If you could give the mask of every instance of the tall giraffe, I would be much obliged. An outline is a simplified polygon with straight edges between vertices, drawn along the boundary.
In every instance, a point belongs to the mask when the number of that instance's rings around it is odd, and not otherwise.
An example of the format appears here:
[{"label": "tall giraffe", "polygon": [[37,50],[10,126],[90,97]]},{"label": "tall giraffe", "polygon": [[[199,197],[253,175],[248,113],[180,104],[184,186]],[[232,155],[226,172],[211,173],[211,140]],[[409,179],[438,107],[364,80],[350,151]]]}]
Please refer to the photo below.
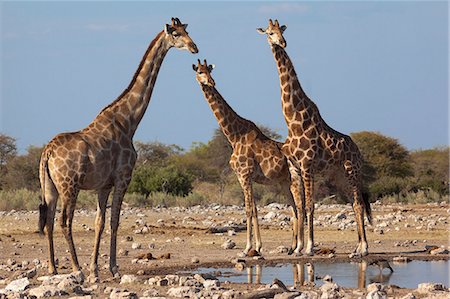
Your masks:
[{"label": "tall giraffe", "polygon": [[101,235],[104,229],[106,206],[109,195],[114,186],[111,213],[110,271],[114,277],[120,276],[116,259],[116,244],[122,200],[131,178],[136,159],[136,153],[132,142],[134,134],[148,106],[155,82],[163,60],[169,49],[174,47],[195,53],[199,50],[186,31],[187,24],[182,24],[178,18],[172,18],[171,25],[166,24],[164,28],[150,44],[130,84],[116,100],[102,110],[88,126],[80,131],[56,135],[46,146],[43,151],[40,164],[40,180],[42,192],[42,202],[39,207],[39,228],[41,233],[47,232],[49,249],[49,273],[56,274],[53,239],[53,231],[57,200],[61,196],[62,210],[60,224],[71,254],[72,271],[79,271],[80,269],[72,236],[72,223],[77,197],[80,190],[96,190],[98,194],[98,202],[95,223],[95,241],[90,266],[90,281],[98,281],[98,257]]},{"label": "tall giraffe", "polygon": [[300,174],[305,194],[305,205],[308,229],[308,242],[306,248],[306,255],[313,255],[314,238],[313,233],[314,195],[314,175],[318,173],[324,174],[336,184],[344,194],[353,199],[353,209],[355,213],[359,241],[355,252],[363,256],[368,254],[368,246],[365,233],[364,222],[364,210],[370,224],[371,214],[370,204],[367,196],[361,192],[362,180],[361,174],[362,157],[357,146],[350,137],[333,129],[323,120],[317,107],[313,101],[308,98],[301,86],[291,61],[285,50],[286,44],[283,33],[287,27],[279,25],[278,20],[274,23],[270,20],[267,29],[257,28],[258,32],[266,35],[276,61],[278,70],[281,90],[282,109],[288,128],[288,136],[282,148],[291,165],[290,170]]},{"label": "tall giraffe", "polygon": [[244,254],[248,253],[252,247],[252,228],[254,229],[256,242],[256,250],[259,254],[262,247],[257,215],[257,210],[252,191],[252,182],[268,185],[277,184],[281,186],[292,209],[293,219],[293,235],[290,253],[299,253],[303,247],[303,218],[304,213],[302,197],[300,186],[300,179],[296,172],[292,173],[294,179],[291,179],[286,158],[281,151],[282,143],[275,141],[264,135],[258,127],[252,122],[239,116],[228,104],[215,87],[215,82],[211,76],[213,65],[208,65],[205,59],[203,65],[198,59],[198,65],[193,64],[193,68],[196,73],[196,79],[199,83],[204,95],[220,126],[222,131],[234,149],[229,162],[237,176],[244,193],[247,223],[247,242]]}]

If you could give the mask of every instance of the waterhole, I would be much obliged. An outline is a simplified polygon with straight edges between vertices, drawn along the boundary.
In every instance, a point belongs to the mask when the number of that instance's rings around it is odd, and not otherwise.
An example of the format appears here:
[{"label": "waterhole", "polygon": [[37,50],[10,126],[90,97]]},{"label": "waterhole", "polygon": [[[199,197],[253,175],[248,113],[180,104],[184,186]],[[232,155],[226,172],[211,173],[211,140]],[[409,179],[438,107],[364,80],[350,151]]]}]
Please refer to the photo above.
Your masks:
[{"label": "waterhole", "polygon": [[387,268],[380,269],[379,265],[372,265],[368,262],[364,261],[356,263],[331,263],[311,262],[291,263],[272,265],[254,265],[240,270],[235,268],[201,268],[197,269],[196,273],[208,273],[214,275],[222,281],[228,281],[236,283],[265,284],[271,283],[274,278],[278,278],[286,284],[291,285],[299,286],[313,282],[319,286],[324,283],[322,278],[328,275],[340,286],[354,288],[365,288],[368,284],[376,282],[384,284],[396,285],[403,288],[417,288],[418,284],[425,282],[441,283],[448,287],[449,283],[449,260],[445,261],[413,261],[406,263],[389,263],[394,271],[392,272]]}]

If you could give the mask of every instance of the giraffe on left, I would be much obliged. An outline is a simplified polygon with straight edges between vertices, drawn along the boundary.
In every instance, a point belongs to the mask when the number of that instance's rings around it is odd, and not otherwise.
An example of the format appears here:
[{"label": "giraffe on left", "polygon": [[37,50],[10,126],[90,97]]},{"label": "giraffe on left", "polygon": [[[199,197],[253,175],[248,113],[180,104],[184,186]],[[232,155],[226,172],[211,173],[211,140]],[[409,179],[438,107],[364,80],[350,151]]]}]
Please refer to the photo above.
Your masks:
[{"label": "giraffe on left", "polygon": [[49,274],[56,274],[53,239],[53,231],[57,200],[61,197],[61,209],[60,225],[69,247],[73,272],[81,270],[77,257],[72,235],[72,224],[77,196],[80,190],[96,190],[98,194],[98,202],[95,223],[95,241],[90,263],[90,272],[89,281],[94,282],[98,281],[98,259],[100,240],[105,224],[105,215],[107,202],[109,195],[114,187],[111,209],[111,224],[110,259],[109,269],[114,277],[120,277],[116,260],[117,234],[122,200],[130,182],[137,155],[133,145],[133,136],[148,106],[158,73],[165,56],[172,47],[188,50],[192,53],[198,53],[197,47],[186,30],[188,24],[182,24],[178,18],[172,18],[172,24],[166,24],[164,28],[151,42],[138,68],[129,85],[116,100],[103,109],[87,127],[76,132],[58,134],[47,144],[42,152],[39,171],[42,194],[39,209],[39,229],[42,235],[45,230],[48,236],[49,256]]}]

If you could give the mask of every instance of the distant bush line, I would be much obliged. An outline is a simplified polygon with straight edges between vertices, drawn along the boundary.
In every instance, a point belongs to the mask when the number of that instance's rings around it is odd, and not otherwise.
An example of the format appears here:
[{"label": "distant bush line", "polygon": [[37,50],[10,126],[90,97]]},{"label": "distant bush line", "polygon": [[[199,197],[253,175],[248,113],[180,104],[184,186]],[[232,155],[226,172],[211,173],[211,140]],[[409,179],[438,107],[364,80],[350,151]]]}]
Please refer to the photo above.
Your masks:
[{"label": "distant bush line", "polygon": [[[233,150],[220,130],[216,130],[211,140],[206,143],[194,143],[188,151],[176,145],[168,145],[157,142],[135,142],[135,147],[138,153],[138,159],[129,188],[124,200],[125,204],[138,207],[171,206],[189,206],[212,203],[243,205],[243,194],[234,174],[227,162]],[[358,146],[364,158],[363,170],[364,190],[370,194],[372,202],[379,199],[388,202],[421,203],[443,201],[448,201],[449,189],[449,148],[445,147],[422,150],[409,151],[395,139],[376,132],[358,132],[350,135]],[[25,154],[19,156],[14,138],[0,133],[0,210],[36,210],[39,202],[40,189],[38,172],[41,147],[30,146]],[[316,182],[316,199],[341,203],[348,201],[325,179],[317,175]],[[263,205],[273,202],[285,202],[277,186],[264,186],[255,184],[254,195],[258,204]],[[95,193],[90,191],[81,191],[77,201],[77,207],[96,208],[97,197]],[[269,128],[261,126],[262,131],[271,138],[280,140],[281,136]]]}]

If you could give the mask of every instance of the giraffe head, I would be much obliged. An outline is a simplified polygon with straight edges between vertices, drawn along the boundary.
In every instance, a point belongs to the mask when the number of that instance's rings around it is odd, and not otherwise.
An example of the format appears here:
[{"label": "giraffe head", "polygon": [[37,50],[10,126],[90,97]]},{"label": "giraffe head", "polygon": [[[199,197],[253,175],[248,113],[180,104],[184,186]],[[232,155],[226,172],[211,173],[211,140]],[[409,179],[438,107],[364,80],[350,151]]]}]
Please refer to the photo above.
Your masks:
[{"label": "giraffe head", "polygon": [[266,29],[258,28],[257,27],[257,31],[261,34],[265,34],[267,35],[267,39],[270,45],[277,45],[283,48],[285,48],[287,44],[286,45],[286,41],[283,36],[283,32],[288,28],[284,25],[280,26],[278,20],[272,21],[272,19],[269,19],[269,25]]},{"label": "giraffe head", "polygon": [[165,25],[164,30],[167,39],[170,47],[175,47],[179,49],[184,49],[188,50],[192,53],[198,53],[198,49],[196,45],[191,38],[186,30],[188,24],[182,24],[178,18],[172,18],[172,22],[171,25],[167,24]]},{"label": "giraffe head", "polygon": [[212,69],[216,66],[212,65],[208,65],[208,64],[205,58],[204,63],[203,65],[199,59],[198,60],[198,65],[193,64],[192,66],[194,71],[196,72],[196,80],[202,85],[212,86],[211,87],[215,86],[215,82],[211,76]]}]

